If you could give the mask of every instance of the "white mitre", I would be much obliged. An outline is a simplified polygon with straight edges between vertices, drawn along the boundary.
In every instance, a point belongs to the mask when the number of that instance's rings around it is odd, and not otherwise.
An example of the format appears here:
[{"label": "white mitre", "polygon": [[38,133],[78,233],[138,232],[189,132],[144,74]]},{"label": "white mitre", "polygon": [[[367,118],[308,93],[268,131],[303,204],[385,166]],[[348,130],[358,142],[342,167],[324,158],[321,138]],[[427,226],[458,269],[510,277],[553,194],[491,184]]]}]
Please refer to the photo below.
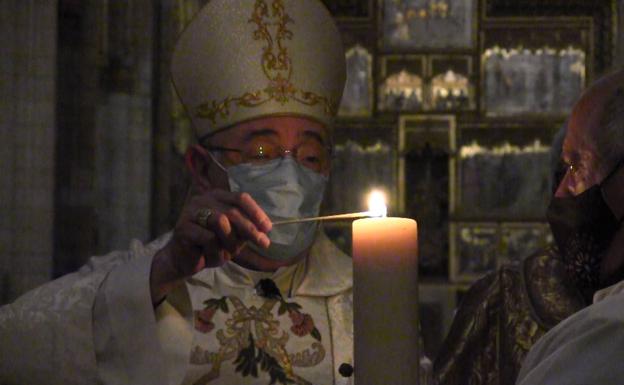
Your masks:
[{"label": "white mitre", "polygon": [[344,51],[339,31],[326,7],[319,0],[210,0],[198,13],[179,38],[172,57],[172,77],[175,88],[193,123],[198,138],[203,138],[215,132],[250,119],[267,116],[291,115],[312,118],[330,128],[336,114],[343,90],[346,76]]}]

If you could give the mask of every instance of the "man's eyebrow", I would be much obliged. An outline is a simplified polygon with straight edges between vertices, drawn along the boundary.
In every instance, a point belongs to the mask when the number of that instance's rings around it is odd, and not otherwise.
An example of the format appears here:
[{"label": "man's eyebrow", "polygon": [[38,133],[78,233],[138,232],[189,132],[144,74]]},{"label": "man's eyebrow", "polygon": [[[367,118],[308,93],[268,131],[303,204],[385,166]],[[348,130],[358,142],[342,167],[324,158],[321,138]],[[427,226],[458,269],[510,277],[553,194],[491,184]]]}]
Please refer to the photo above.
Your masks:
[{"label": "man's eyebrow", "polygon": [[302,135],[305,137],[311,138],[317,140],[321,145],[325,145],[327,143],[326,142],[321,134],[315,131],[305,130]]},{"label": "man's eyebrow", "polygon": [[578,163],[579,159],[579,158],[576,154],[566,153],[562,153],[561,158],[560,158],[562,163],[569,166],[569,165],[574,163],[574,164]]},{"label": "man's eyebrow", "polygon": [[262,128],[264,129],[257,130],[247,133],[243,139],[244,142],[248,142],[254,139],[255,138],[263,136],[273,136],[277,137],[278,135],[277,131],[271,128]]}]

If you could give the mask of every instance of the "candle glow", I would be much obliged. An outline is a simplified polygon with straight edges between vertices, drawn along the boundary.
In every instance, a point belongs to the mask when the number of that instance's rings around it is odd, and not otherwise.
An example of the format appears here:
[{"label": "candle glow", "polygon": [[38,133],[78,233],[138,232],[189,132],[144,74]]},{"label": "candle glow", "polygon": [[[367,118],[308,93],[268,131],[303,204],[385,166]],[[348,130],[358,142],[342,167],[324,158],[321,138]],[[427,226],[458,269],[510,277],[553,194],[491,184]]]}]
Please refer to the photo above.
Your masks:
[{"label": "candle glow", "polygon": [[387,210],[386,201],[384,193],[380,191],[374,190],[369,195],[368,202],[369,210],[368,212],[371,217],[387,217]]}]

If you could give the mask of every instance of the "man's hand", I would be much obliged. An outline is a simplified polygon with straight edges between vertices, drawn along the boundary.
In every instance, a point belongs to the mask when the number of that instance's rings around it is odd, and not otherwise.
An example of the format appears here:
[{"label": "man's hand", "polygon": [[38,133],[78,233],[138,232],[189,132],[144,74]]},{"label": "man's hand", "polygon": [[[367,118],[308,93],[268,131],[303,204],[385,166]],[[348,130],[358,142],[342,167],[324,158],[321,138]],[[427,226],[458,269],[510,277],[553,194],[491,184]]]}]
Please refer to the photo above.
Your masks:
[{"label": "man's hand", "polygon": [[153,304],[159,302],[171,289],[176,281],[191,276],[206,267],[217,267],[236,256],[247,242],[251,241],[264,248],[269,247],[270,241],[267,235],[272,226],[270,219],[249,194],[215,189],[191,197],[187,201],[174,229],[172,238],[154,257],[151,268],[150,283]]}]

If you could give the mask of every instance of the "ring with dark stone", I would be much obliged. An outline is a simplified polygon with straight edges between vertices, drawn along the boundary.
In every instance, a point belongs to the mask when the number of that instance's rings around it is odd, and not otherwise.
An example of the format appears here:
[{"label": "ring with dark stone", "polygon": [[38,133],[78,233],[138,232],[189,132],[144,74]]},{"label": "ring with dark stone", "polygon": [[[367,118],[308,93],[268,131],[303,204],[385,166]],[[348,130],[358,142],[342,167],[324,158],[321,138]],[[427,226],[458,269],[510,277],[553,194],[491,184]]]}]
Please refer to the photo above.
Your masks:
[{"label": "ring with dark stone", "polygon": [[195,220],[197,224],[205,228],[209,227],[208,226],[208,220],[213,214],[212,210],[211,210],[207,208],[202,208],[198,210],[197,209],[195,216]]}]

